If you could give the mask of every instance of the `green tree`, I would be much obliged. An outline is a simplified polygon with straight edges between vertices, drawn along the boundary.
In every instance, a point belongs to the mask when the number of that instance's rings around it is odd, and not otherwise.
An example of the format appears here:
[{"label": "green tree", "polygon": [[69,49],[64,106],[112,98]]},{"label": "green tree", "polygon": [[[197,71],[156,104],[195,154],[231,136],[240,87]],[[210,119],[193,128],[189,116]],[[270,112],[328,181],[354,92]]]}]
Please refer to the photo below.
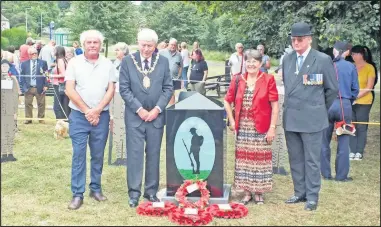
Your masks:
[{"label": "green tree", "polygon": [[71,5],[71,13],[65,17],[65,24],[72,32],[72,39],[78,40],[81,33],[86,30],[91,29],[99,30],[111,43],[120,42],[125,42],[129,44],[136,42],[137,26],[136,17],[137,19],[136,10],[136,6],[130,2],[109,1],[84,1],[82,2],[73,2]]}]

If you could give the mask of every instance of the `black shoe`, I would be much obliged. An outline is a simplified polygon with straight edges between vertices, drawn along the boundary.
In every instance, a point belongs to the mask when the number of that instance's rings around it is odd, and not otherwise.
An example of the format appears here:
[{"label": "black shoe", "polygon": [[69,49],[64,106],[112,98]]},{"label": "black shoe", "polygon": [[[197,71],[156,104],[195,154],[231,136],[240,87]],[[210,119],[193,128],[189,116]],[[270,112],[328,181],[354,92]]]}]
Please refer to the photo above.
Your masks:
[{"label": "black shoe", "polygon": [[307,201],[305,197],[300,197],[293,195],[295,196],[290,197],[289,199],[284,202],[287,204],[292,204],[301,202],[305,202]]},{"label": "black shoe", "polygon": [[307,211],[312,211],[317,209],[317,202],[315,201],[307,201],[305,205],[305,208],[303,208]]},{"label": "black shoe", "polygon": [[160,200],[155,196],[157,195],[145,195],[142,197],[150,201],[151,202],[160,202]]},{"label": "black shoe", "polygon": [[353,181],[353,178],[352,177],[348,177],[344,179],[342,179],[340,180],[335,178],[335,181],[344,182],[348,182]]},{"label": "black shoe", "polygon": [[138,206],[138,199],[136,198],[130,198],[129,202],[129,206],[132,208],[134,208]]},{"label": "black shoe", "polygon": [[73,198],[70,203],[68,207],[68,209],[72,210],[76,210],[80,208],[83,203],[83,199],[79,197],[73,197]]},{"label": "black shoe", "polygon": [[333,180],[333,178],[331,177],[326,177],[322,176],[323,179],[326,180]]},{"label": "black shoe", "polygon": [[107,196],[106,198],[101,192],[90,192],[89,196],[97,201],[98,201],[98,202],[107,200]]}]

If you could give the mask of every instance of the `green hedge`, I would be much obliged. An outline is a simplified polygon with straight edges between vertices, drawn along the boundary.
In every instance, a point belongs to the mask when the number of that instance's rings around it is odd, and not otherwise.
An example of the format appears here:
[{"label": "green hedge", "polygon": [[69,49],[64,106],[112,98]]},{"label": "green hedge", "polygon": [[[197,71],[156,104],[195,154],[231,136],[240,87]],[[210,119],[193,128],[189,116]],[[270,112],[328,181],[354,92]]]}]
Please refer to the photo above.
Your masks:
[{"label": "green hedge", "polygon": [[[27,32],[25,31],[25,27],[15,27],[13,28],[4,30],[3,32],[2,30],[2,37],[4,37],[8,39],[9,43],[8,45],[13,45],[17,49],[23,44],[25,43],[27,36]],[[4,44],[0,45],[3,46],[3,45]],[[1,41],[3,41],[2,39]]]},{"label": "green hedge", "polygon": [[6,49],[9,45],[9,41],[8,38],[1,36],[1,49],[6,50]]}]

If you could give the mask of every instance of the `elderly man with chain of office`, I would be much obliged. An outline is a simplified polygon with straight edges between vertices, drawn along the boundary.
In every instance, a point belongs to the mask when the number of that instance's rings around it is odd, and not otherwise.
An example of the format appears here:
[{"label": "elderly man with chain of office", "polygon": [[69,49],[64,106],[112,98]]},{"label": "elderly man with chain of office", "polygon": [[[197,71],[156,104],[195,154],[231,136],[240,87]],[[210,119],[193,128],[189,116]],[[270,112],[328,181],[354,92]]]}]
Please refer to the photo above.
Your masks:
[{"label": "elderly man with chain of office", "polygon": [[173,90],[172,78],[170,74],[169,62],[167,58],[154,53],[158,39],[156,32],[150,29],[143,29],[138,34],[138,40],[139,52],[133,53],[122,59],[120,70],[119,85],[119,91],[121,96],[125,102],[125,113],[127,156],[127,183],[130,207],[136,207],[140,198],[143,173],[144,159],[144,153],[146,154],[145,167],[145,175],[144,198],[152,202],[158,202],[159,200],[156,195],[159,186],[160,160],[160,152],[165,120],[163,112],[171,98]]},{"label": "elderly man with chain of office", "polygon": [[328,110],[338,94],[338,85],[332,60],[329,56],[311,48],[313,34],[311,30],[311,26],[303,22],[292,24],[291,33],[292,44],[294,51],[284,57],[282,66],[283,78],[285,89],[285,98],[283,108],[283,123],[288,151],[290,166],[294,187],[294,195],[285,202],[289,204],[305,202],[305,210],[313,211],[317,209],[320,187],[321,187],[320,166],[320,157],[322,142],[323,130],[328,127]]}]

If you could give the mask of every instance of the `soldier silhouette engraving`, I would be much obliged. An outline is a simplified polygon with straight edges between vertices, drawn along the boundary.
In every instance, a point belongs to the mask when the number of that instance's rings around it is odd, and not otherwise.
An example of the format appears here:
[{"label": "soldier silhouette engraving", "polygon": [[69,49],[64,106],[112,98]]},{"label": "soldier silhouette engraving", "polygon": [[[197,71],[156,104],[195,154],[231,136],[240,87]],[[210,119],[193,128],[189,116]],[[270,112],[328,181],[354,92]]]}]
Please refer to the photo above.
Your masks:
[{"label": "soldier silhouette engraving", "polygon": [[204,137],[203,136],[199,136],[196,132],[196,127],[195,129],[194,127],[190,129],[191,134],[193,135],[191,141],[190,153],[192,153],[194,157],[196,164],[196,172],[195,170],[194,174],[200,174],[200,162],[199,157],[200,147],[202,146],[204,139]]}]

